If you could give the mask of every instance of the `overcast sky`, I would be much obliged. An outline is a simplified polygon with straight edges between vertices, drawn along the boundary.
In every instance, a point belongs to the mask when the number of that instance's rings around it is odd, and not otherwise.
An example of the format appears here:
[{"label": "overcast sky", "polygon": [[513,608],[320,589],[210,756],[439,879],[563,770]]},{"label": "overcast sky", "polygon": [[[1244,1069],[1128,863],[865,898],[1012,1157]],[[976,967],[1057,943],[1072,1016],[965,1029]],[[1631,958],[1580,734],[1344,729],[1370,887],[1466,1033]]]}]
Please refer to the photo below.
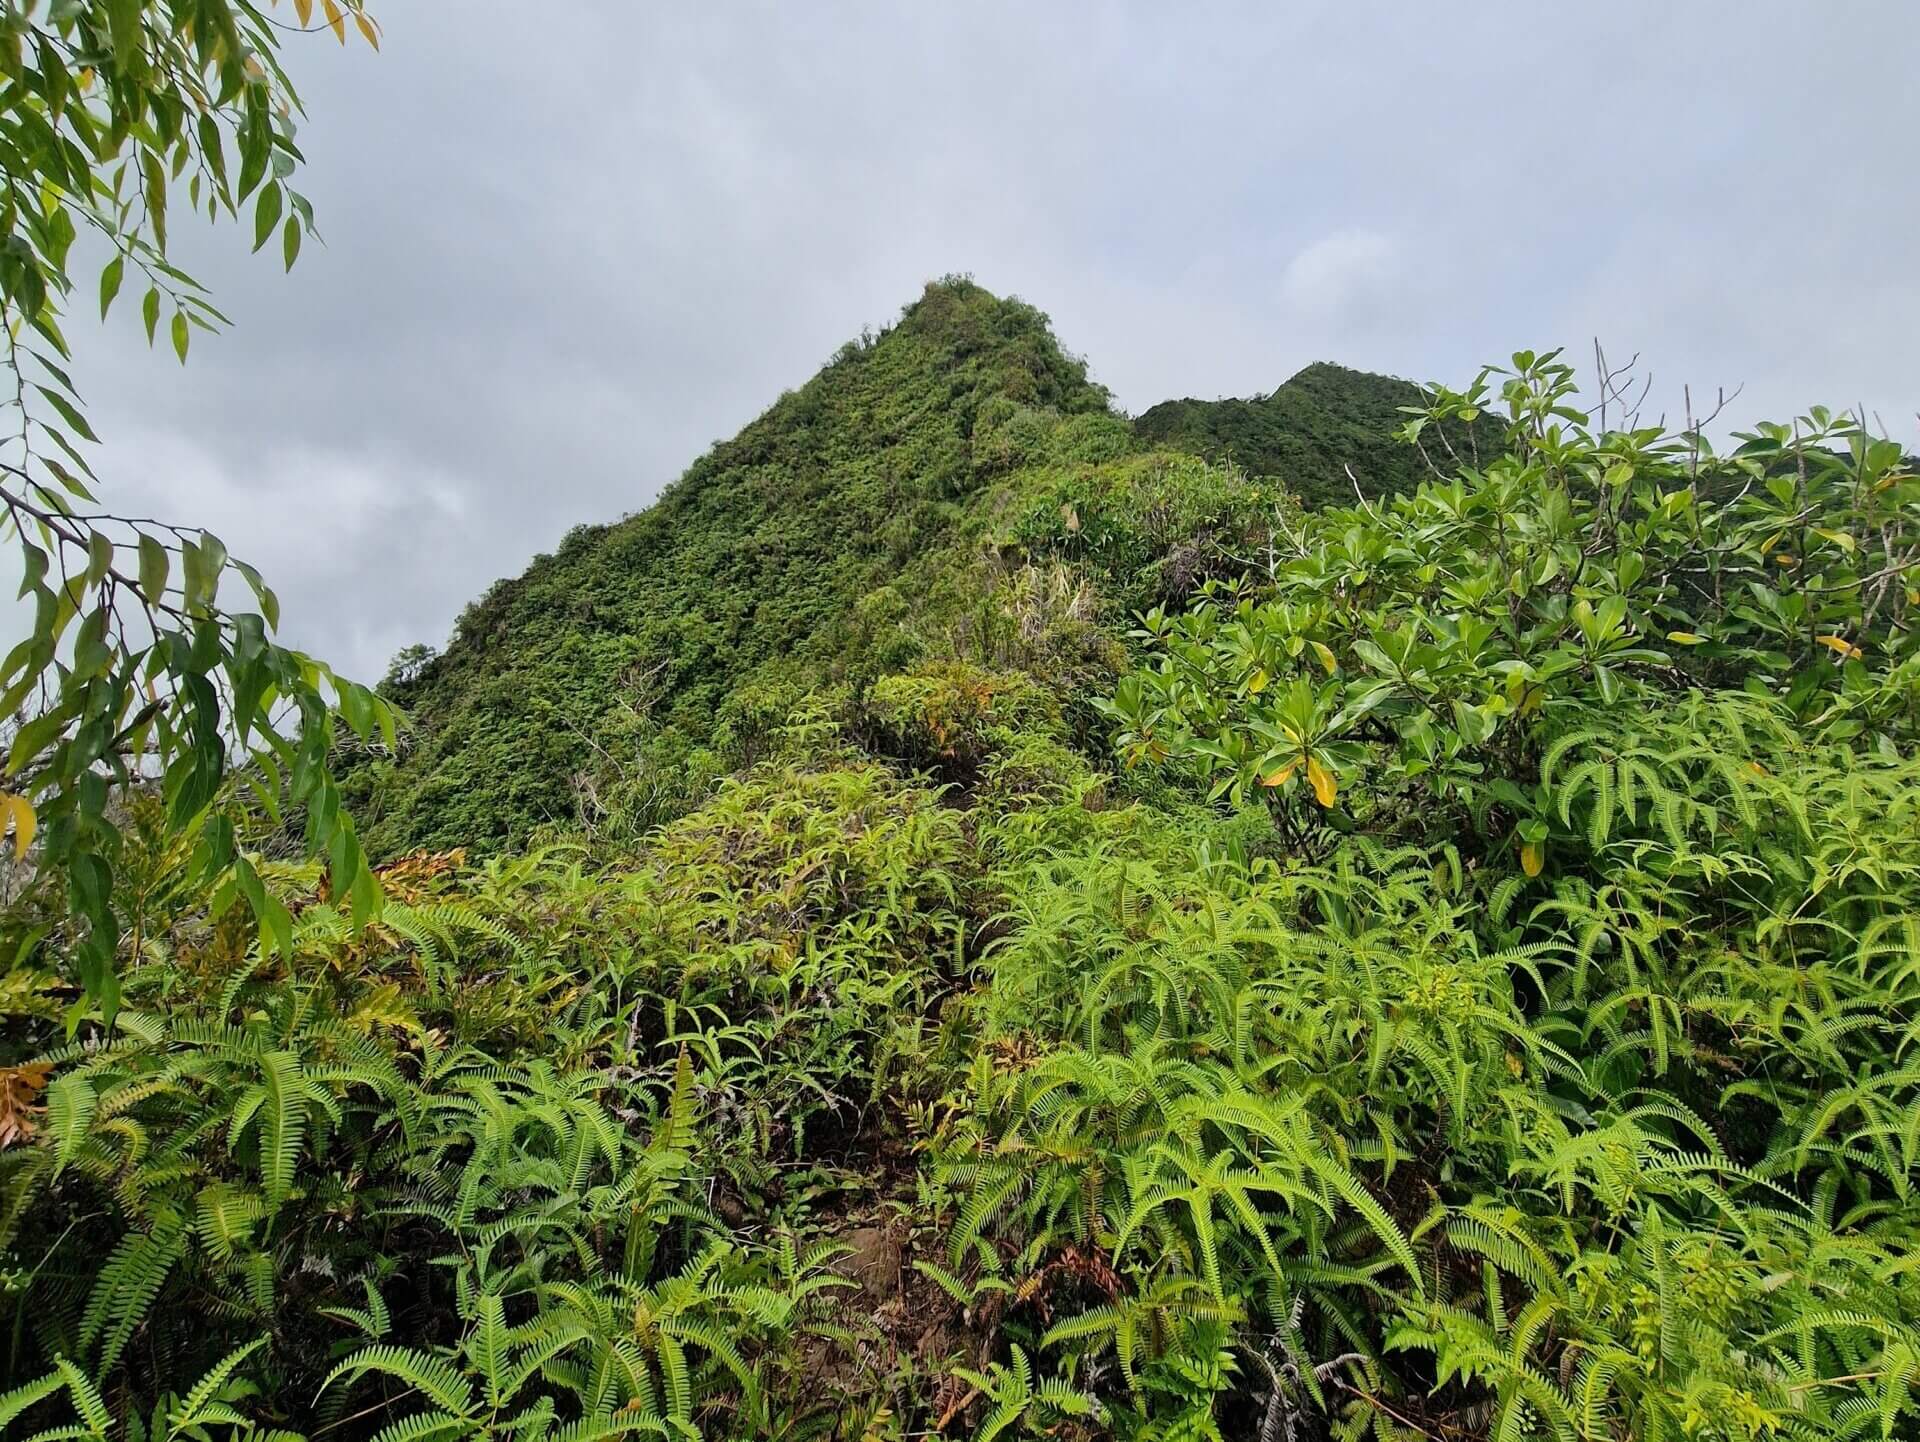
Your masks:
[{"label": "overcast sky", "polygon": [[1787,413],[1814,401],[1876,408],[1899,440],[1920,446],[1920,3],[1305,4],[1209,5],[526,3],[373,0],[386,32],[382,53],[307,36],[286,57],[307,101],[305,182],[323,233],[289,277],[236,232],[194,236],[177,216],[174,242],[237,326],[197,341],[188,367],[146,349],[133,303],[103,329],[76,316],[77,374],[105,443],[100,471],[124,509],[210,526],[279,587],[288,637],[371,681],[407,642],[442,643],[462,605],[575,526],[641,508],[713,441],[735,431],[864,327],[888,324],[928,279],[954,270],[1035,303],[1130,412],[1170,396],[1263,393],[1315,358],[1450,382],[1522,345],[1644,354],[1665,394],[1744,382],[1737,419]]}]

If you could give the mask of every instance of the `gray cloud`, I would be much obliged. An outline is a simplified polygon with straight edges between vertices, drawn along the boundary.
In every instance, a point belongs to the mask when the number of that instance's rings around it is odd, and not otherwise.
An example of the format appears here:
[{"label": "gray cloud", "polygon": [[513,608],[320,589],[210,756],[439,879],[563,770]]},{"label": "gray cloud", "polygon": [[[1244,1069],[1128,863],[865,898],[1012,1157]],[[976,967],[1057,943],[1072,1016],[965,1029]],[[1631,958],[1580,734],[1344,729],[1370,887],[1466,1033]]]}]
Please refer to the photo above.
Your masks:
[{"label": "gray cloud", "polygon": [[1920,11],[1909,4],[1553,7],[1150,6],[574,5],[546,10],[478,0],[459,9],[384,3],[385,51],[301,41],[289,57],[309,104],[307,179],[325,237],[287,278],[232,230],[178,241],[238,328],[199,341],[187,368],[147,351],[130,308],[107,327],[71,326],[117,495],[214,528],[282,590],[288,636],[369,678],[408,640],[441,641],[460,606],[576,525],[640,508],[702,450],[806,377],[861,326],[885,324],[930,276],[957,269],[1037,303],[1130,410],[1170,396],[1261,392],[1314,358],[1451,380],[1518,346],[1607,344],[1648,357],[1670,404],[1681,384],[1747,383],[1740,419],[1826,402],[1875,406],[1902,440],[1920,445],[1920,288],[1913,262]]}]

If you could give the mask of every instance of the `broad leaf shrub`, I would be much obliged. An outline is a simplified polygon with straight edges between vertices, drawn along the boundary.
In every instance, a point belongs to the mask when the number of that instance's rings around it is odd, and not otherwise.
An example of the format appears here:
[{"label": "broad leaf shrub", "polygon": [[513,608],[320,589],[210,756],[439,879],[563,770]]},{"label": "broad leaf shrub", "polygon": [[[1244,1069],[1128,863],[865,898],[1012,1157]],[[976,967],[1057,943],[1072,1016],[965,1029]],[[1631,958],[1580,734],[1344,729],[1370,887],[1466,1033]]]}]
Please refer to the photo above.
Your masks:
[{"label": "broad leaf shrub", "polygon": [[[1916,1353],[1912,1190],[1920,1100],[1910,1063],[1917,970],[1914,586],[1920,485],[1897,448],[1824,411],[1746,435],[1722,458],[1702,435],[1593,428],[1557,357],[1525,355],[1412,418],[1407,430],[1497,407],[1508,423],[1508,452],[1393,501],[1310,515],[1272,582],[1219,588],[1187,614],[1143,617],[1148,659],[1108,703],[1128,761],[1194,774],[1215,797],[1265,808],[1290,847],[1276,959],[1234,943],[1226,983],[1205,994],[1205,1061],[1182,1055],[1154,1088],[1123,1092],[1132,1107],[1179,1105],[1172,1077],[1209,1098],[1192,1122],[1157,1116],[1139,1146],[1192,1148],[1221,1199],[1258,1177],[1298,1187],[1276,1135],[1251,1146],[1212,1093],[1246,1081],[1249,1040],[1308,1006],[1312,1022],[1255,1062],[1259,1104],[1324,1117],[1326,1154],[1360,1157],[1415,1248],[1424,1285],[1391,1276],[1397,1238],[1368,1227],[1365,1320],[1343,1300],[1309,1298],[1327,1349],[1430,1358],[1431,1382],[1485,1394],[1486,1424],[1498,1436],[1891,1435],[1911,1422]],[[1219,948],[1184,943],[1155,972],[1116,945],[1121,968],[1155,977],[1123,1054],[1179,1038]],[[1212,1285],[1223,1234],[1263,1260],[1276,1215],[1233,1200],[1230,1222],[1186,1223],[1210,1301],[1256,1311],[1257,1299]],[[1172,1178],[1108,1220],[1117,1244],[1174,1195]],[[1283,1246],[1261,1326],[1278,1329],[1294,1314]],[[1275,990],[1237,1027],[1223,1000],[1270,975]],[[1319,1243],[1294,1248],[1305,1271],[1356,1261]],[[1232,917],[1211,885],[1194,909],[1212,931]],[[1069,1017],[1093,1050],[1106,1015]],[[1344,1385],[1378,1394],[1371,1373]]]}]

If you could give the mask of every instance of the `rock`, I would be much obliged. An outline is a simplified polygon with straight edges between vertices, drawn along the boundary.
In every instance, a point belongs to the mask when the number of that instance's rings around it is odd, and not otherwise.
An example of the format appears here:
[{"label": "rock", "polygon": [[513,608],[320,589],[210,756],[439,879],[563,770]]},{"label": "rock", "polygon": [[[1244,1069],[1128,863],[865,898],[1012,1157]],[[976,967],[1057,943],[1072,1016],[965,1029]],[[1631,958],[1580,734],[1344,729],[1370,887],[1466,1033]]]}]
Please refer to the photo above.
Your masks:
[{"label": "rock", "polygon": [[902,1249],[885,1228],[869,1226],[849,1230],[839,1239],[852,1250],[833,1264],[835,1271],[859,1283],[864,1293],[873,1297],[886,1297],[898,1293],[902,1276]]}]

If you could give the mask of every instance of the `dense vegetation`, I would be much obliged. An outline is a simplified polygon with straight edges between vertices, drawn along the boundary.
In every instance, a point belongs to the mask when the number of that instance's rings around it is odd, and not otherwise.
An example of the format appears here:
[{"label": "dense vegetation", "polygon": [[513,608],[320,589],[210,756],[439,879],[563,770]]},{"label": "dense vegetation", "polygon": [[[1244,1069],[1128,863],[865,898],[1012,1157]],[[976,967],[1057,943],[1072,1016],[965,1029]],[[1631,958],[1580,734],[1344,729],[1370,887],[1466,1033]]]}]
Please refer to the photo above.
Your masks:
[{"label": "dense vegetation", "polygon": [[[933,286],[886,332],[850,344],[820,373],[694,465],[653,507],[610,526],[583,526],[520,577],[500,582],[463,615],[444,656],[419,647],[401,657],[387,688],[414,720],[397,760],[382,751],[357,772],[351,792],[374,849],[520,844],[539,826],[620,815],[630,824],[675,816],[753,753],[767,712],[827,683],[859,689],[916,657],[967,649],[951,630],[977,622],[987,580],[967,572],[1008,546],[1094,564],[1117,584],[1102,596],[1109,622],[1123,622],[1130,604],[1178,599],[1214,563],[1220,543],[1264,539],[1244,518],[1255,500],[1173,454],[1196,446],[1142,450],[1036,311],[956,278]],[[1386,435],[1413,386],[1319,366],[1286,387],[1287,447],[1267,455],[1294,487],[1350,495],[1349,463],[1374,491],[1404,489],[1418,456]]]},{"label": "dense vegetation", "polygon": [[670,788],[708,781],[717,763],[689,751],[711,746],[732,691],[748,676],[815,678],[849,653],[858,602],[916,556],[947,544],[970,494],[1014,461],[1034,416],[1104,416],[1105,396],[1060,349],[1036,312],[961,283],[935,288],[888,333],[850,344],[817,376],[697,463],[650,508],[611,526],[581,526],[519,578],[501,582],[462,616],[445,656],[417,658],[392,688],[418,723],[403,766],[382,772],[362,807],[390,843],[482,844],[524,836],[537,823],[572,819],[609,784]]},{"label": "dense vegetation", "polygon": [[[164,257],[168,188],[298,250],[291,89],[271,59],[276,26],[242,0],[106,0],[9,15],[0,96],[11,364],[50,375],[0,481],[36,619],[9,661],[8,858],[0,860],[0,1434],[49,1442],[717,1438],[1732,1439],[1913,1437],[1920,1429],[1920,645],[1920,478],[1894,445],[1823,409],[1722,442],[1639,423],[1613,375],[1588,415],[1558,355],[1521,354],[1457,392],[1313,368],[1267,402],[1124,421],[1030,308],[948,280],[702,461],[653,510],[570,540],[470,610],[445,656],[407,652],[380,699],[269,640],[278,604],[214,537],[94,510],[59,318],[77,216],[111,243],[101,308],[134,264],[192,320],[213,313]],[[376,35],[356,6],[294,3],[297,21]],[[260,610],[218,605],[230,569]]]},{"label": "dense vegetation", "polygon": [[1332,505],[1406,492],[1428,477],[1430,462],[1477,463],[1480,443],[1496,454],[1500,436],[1489,423],[1443,425],[1423,439],[1433,452],[1424,458],[1420,449],[1395,442],[1395,435],[1404,419],[1401,408],[1423,404],[1422,390],[1410,382],[1322,362],[1304,368],[1267,396],[1215,400],[1175,399],[1153,406],[1134,420],[1134,431],[1145,443],[1235,463],[1250,475],[1277,479],[1309,506]]},{"label": "dense vegetation", "polygon": [[[77,1436],[300,1432],[332,1436],[823,1435],[1736,1438],[1911,1435],[1920,1367],[1920,1078],[1910,1065],[1920,981],[1920,666],[1911,637],[1920,486],[1897,449],[1820,410],[1716,454],[1705,436],[1591,421],[1557,358],[1525,355],[1464,392],[1434,391],[1409,431],[1498,415],[1502,449],[1390,501],[1312,511],[1229,468],[1135,448],[1089,390],[1065,384],[1002,406],[1008,377],[1058,364],[1032,313],[955,282],[934,288],[895,333],[913,341],[1014,317],[1005,351],[951,344],[947,394],[1021,429],[992,463],[977,412],[963,500],[930,494],[943,545],[889,558],[854,549],[779,645],[689,671],[706,689],[672,723],[745,759],[664,826],[619,805],[562,817],[526,852],[417,851],[380,868],[381,913],[357,934],[318,864],[249,853],[293,928],[285,948],[193,878],[196,841],[135,795],[125,830],[124,1004],[111,1026],[68,986],[68,914],[52,881],[25,881],[7,914],[9,1050],[0,1100],[12,1392],[0,1414]],[[516,590],[479,608],[612,653],[621,589],[597,597],[583,539],[534,571],[574,566],[548,617]],[[684,556],[710,523],[690,485],[636,535]],[[507,638],[469,620],[429,688]],[[243,838],[271,854],[278,823],[233,799]],[[887,361],[889,337],[838,360],[834,373]]]}]

